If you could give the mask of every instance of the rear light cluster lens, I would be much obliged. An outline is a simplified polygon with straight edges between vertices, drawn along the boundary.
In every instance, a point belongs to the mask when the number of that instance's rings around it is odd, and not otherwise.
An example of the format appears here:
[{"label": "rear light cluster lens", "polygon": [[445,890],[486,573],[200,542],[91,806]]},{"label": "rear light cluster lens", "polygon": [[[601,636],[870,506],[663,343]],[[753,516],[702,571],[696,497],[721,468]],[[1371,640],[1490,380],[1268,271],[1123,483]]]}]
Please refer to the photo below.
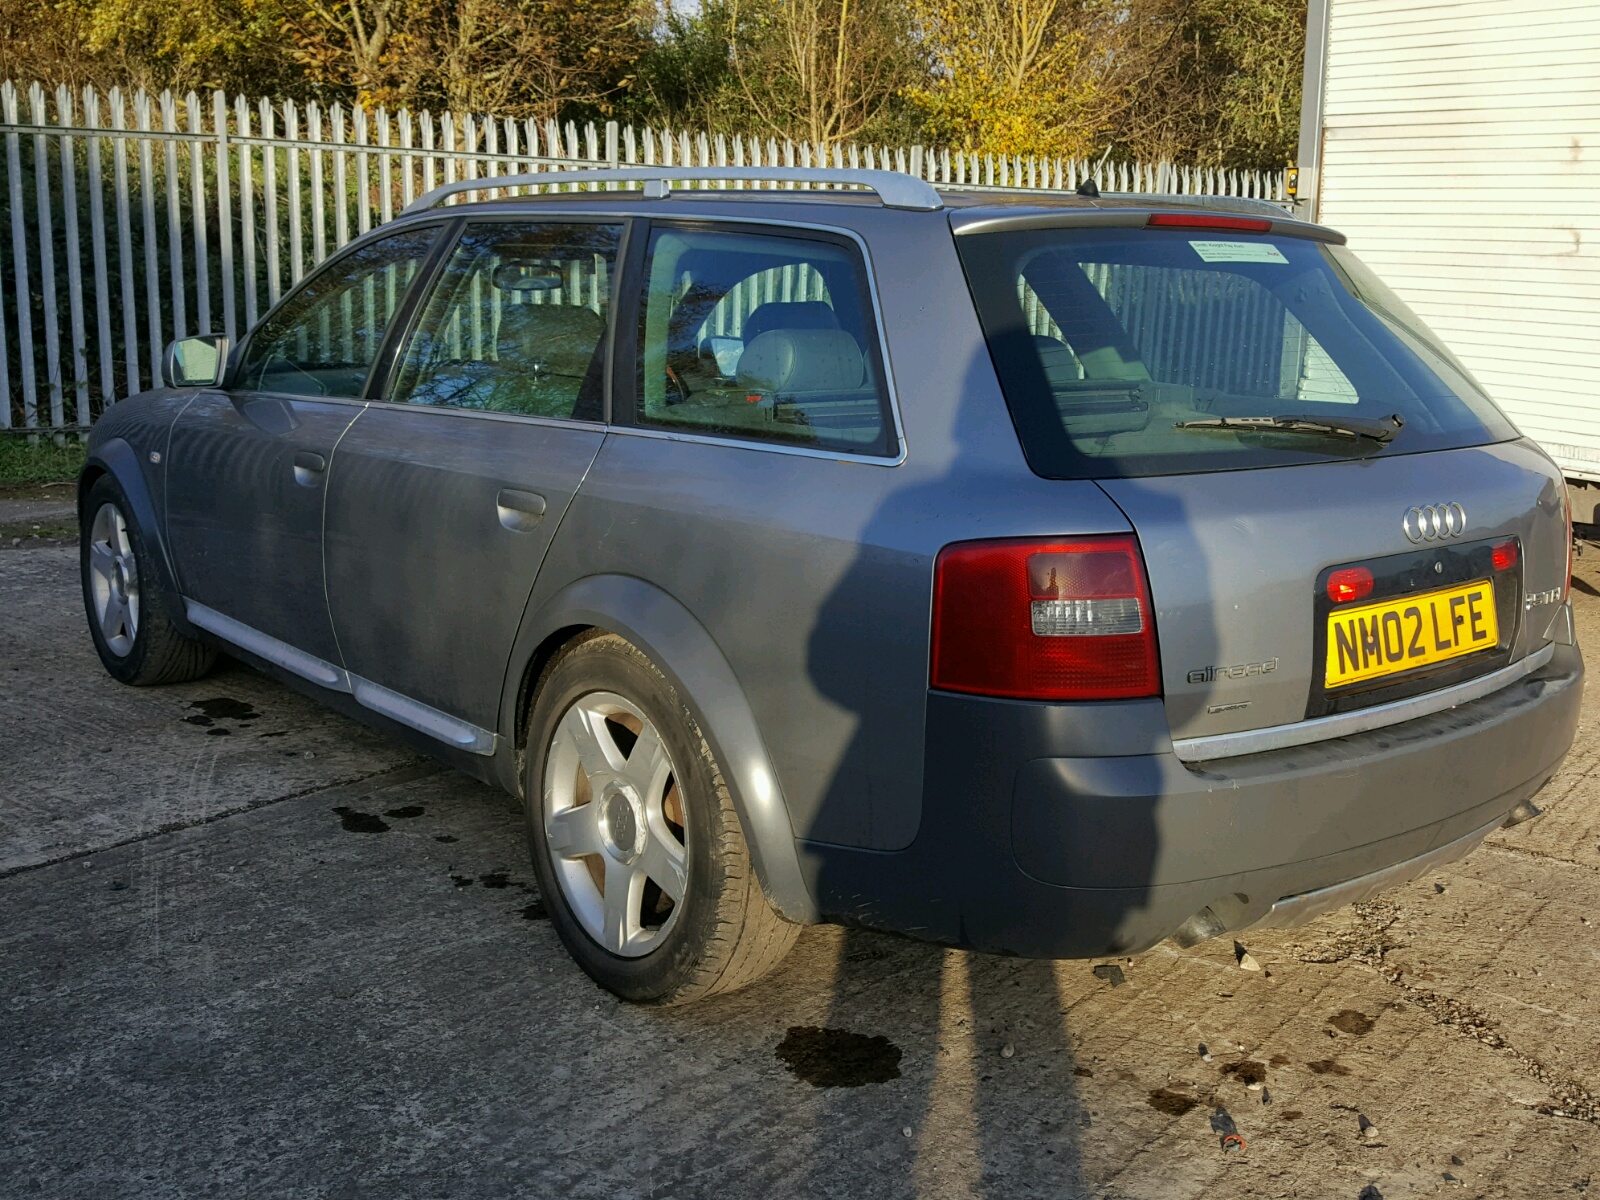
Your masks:
[{"label": "rear light cluster lens", "polygon": [[1512,539],[1495,545],[1492,549],[1492,563],[1494,570],[1498,572],[1510,570],[1517,565],[1519,558],[1519,550],[1517,542]]},{"label": "rear light cluster lens", "polygon": [[936,563],[930,684],[935,688],[992,696],[1041,700],[1118,699],[1160,695],[1159,665],[1149,592],[1136,538],[1124,535],[1056,541],[988,541],[955,544],[943,550]]},{"label": "rear light cluster lens", "polygon": [[1371,571],[1364,567],[1351,567],[1332,571],[1328,577],[1326,584],[1328,598],[1335,603],[1346,603],[1364,598],[1372,592],[1374,587],[1374,578]]}]

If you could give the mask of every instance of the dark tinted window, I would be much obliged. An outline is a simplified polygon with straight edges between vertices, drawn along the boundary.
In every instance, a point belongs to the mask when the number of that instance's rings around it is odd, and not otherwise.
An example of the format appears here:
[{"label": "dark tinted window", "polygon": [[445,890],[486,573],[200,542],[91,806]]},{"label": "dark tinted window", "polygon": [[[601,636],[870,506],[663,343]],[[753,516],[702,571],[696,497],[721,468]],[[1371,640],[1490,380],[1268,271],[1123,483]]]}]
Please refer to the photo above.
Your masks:
[{"label": "dark tinted window", "polygon": [[621,224],[487,223],[468,225],[421,314],[389,398],[396,401],[565,418],[602,419],[605,335]]},{"label": "dark tinted window", "polygon": [[[1031,466],[1050,477],[1108,477],[1240,468],[1475,445],[1515,437],[1513,427],[1398,299],[1380,287],[1346,250],[1299,238],[1208,230],[1056,229],[965,235],[957,239],[995,365]],[[1395,414],[1405,423],[1392,441],[1187,424],[1224,418],[1296,416],[1331,425],[1348,418],[1386,423]]]},{"label": "dark tinted window", "polygon": [[235,385],[246,390],[330,397],[359,398],[391,318],[439,232],[433,226],[396,233],[346,253],[312,276],[254,331],[248,342]]},{"label": "dark tinted window", "polygon": [[881,363],[860,259],[851,246],[818,239],[656,227],[651,234],[640,328],[638,423],[842,451],[887,453],[892,445]]}]

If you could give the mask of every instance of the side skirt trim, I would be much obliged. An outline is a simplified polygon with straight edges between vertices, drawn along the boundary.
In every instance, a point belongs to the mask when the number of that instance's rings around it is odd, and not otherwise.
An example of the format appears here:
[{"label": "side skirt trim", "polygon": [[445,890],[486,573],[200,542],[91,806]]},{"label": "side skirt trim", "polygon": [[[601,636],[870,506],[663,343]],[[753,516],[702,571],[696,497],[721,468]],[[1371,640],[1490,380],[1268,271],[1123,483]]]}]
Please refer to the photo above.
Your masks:
[{"label": "side skirt trim", "polygon": [[356,675],[197,602],[184,599],[187,620],[236,647],[332,691],[349,693],[364,707],[458,749],[484,756],[494,755],[499,735]]}]

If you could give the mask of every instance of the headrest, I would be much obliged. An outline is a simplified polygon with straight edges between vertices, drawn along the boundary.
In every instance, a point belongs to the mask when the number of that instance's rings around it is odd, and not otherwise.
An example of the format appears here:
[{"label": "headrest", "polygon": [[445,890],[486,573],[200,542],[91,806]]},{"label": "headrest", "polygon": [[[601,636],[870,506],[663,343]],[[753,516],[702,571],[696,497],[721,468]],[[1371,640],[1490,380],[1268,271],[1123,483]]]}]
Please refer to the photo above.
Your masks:
[{"label": "headrest", "polygon": [[528,304],[503,304],[496,338],[500,356],[531,353],[544,356],[554,353],[578,354],[587,358],[604,333],[604,320],[590,308],[574,305]]},{"label": "headrest", "polygon": [[756,390],[780,393],[842,391],[860,388],[865,384],[865,364],[861,349],[850,334],[838,329],[818,330],[777,329],[764,333],[747,344],[739,361],[738,378],[740,385]]},{"label": "headrest", "polygon": [[742,337],[747,345],[766,332],[779,329],[796,330],[835,330],[841,327],[832,306],[822,301],[774,302],[759,304],[743,322]]},{"label": "headrest", "polygon": [[495,287],[503,291],[527,293],[556,290],[562,287],[564,282],[560,274],[552,269],[548,263],[532,263],[512,260],[500,263],[493,272],[492,280]]}]

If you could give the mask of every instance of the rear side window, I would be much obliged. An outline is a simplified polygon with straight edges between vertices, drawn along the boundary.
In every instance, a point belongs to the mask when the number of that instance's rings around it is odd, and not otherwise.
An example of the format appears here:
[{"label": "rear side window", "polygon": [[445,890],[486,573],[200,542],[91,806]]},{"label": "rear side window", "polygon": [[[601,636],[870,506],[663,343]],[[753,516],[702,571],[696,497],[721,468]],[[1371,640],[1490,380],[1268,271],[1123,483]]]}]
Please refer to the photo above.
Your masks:
[{"label": "rear side window", "polygon": [[892,440],[882,365],[862,266],[855,248],[843,241],[656,226],[649,242],[640,326],[637,422],[642,425],[848,452],[890,454]]},{"label": "rear side window", "polygon": [[[997,372],[1030,464],[1038,474],[1056,478],[1118,477],[1267,466],[1475,445],[1516,437],[1514,428],[1417,319],[1344,250],[1306,239],[1223,231],[1137,229],[1026,230],[965,235],[956,239]],[[1388,443],[1308,426],[1393,427],[1392,415],[1403,423]],[[1224,419],[1302,417],[1299,430],[1226,425]]]},{"label": "rear side window", "polygon": [[467,225],[423,310],[388,398],[400,402],[548,417],[601,420],[603,415],[604,350],[612,280],[622,225],[543,222],[486,222]]}]

